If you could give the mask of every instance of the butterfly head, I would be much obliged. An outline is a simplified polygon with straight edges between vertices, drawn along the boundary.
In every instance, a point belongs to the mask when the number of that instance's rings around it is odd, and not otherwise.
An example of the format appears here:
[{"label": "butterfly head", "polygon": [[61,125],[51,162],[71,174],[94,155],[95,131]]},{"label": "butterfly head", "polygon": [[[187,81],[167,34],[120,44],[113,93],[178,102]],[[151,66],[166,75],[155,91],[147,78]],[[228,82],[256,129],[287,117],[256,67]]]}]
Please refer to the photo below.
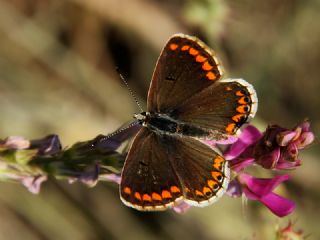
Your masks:
[{"label": "butterfly head", "polygon": [[149,112],[140,112],[142,113],[134,114],[134,118],[138,120],[139,124],[143,125],[143,126],[145,125],[150,114]]}]

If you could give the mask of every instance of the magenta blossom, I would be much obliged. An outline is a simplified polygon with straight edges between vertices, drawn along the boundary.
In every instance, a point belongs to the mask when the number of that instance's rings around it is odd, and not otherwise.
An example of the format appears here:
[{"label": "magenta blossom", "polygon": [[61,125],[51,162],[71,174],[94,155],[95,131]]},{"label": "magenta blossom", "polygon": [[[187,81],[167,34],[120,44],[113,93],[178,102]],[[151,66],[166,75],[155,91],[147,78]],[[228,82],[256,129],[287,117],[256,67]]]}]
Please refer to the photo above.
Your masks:
[{"label": "magenta blossom", "polygon": [[251,200],[255,200],[259,201],[267,207],[276,215],[280,217],[286,216],[292,212],[295,208],[295,203],[273,192],[274,189],[281,183],[289,179],[288,175],[281,176],[277,176],[271,179],[261,178],[256,178],[244,173],[240,173],[237,178],[233,180],[230,184],[228,189],[227,194],[233,197],[238,197],[244,194],[247,198]]},{"label": "magenta blossom", "polygon": [[238,141],[233,144],[224,154],[227,160],[231,160],[231,166],[233,170],[237,172],[254,163],[258,164],[267,169],[277,169],[282,170],[289,169],[293,169],[301,165],[301,161],[298,157],[299,150],[300,150],[311,144],[314,140],[314,135],[310,129],[310,123],[307,121],[304,122],[291,130],[286,129],[275,125],[269,126],[263,134],[253,126],[250,125],[245,128],[239,137]]},{"label": "magenta blossom", "polygon": [[237,178],[232,181],[229,185],[227,194],[233,197],[238,197],[244,194],[249,200],[258,200],[266,206],[275,214],[280,217],[288,215],[294,210],[295,206],[293,202],[278,195],[272,192],[281,182],[288,180],[288,176],[277,176],[271,179],[262,179],[251,176],[243,172],[247,167],[256,164],[268,169],[273,169],[284,170],[293,169],[301,165],[301,161],[298,157],[298,151],[311,144],[314,140],[314,135],[310,129],[310,123],[306,121],[291,130],[286,129],[275,125],[269,126],[263,134],[258,129],[251,125],[244,128],[237,141],[226,149],[224,156],[229,162],[232,170],[238,174]]}]

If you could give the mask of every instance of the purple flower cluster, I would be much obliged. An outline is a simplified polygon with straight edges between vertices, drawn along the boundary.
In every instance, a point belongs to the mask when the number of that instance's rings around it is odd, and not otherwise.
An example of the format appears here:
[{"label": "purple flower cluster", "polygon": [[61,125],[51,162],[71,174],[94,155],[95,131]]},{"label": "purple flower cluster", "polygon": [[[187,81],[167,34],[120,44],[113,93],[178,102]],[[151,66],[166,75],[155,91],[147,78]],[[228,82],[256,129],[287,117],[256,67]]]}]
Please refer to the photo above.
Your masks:
[{"label": "purple flower cluster", "polygon": [[[295,203],[273,192],[275,188],[285,181],[289,179],[288,175],[275,176],[272,178],[257,178],[246,173],[245,169],[253,165],[257,165],[270,170],[291,170],[301,165],[301,161],[298,157],[299,150],[303,149],[309,145],[314,141],[314,135],[310,129],[310,124],[307,120],[300,124],[291,130],[274,125],[268,127],[265,132],[261,132],[252,125],[247,125],[242,131],[238,138],[233,136],[226,140],[222,141],[204,141],[206,144],[218,146],[223,145],[227,146],[223,156],[228,160],[232,170],[236,176],[229,184],[226,194],[232,197],[240,197],[244,195],[250,200],[255,200],[260,202],[270,209],[276,215],[280,217],[286,216],[292,212],[295,208]],[[173,208],[175,212],[182,213],[188,210],[191,206],[185,202],[182,202]],[[119,184],[120,180],[120,176],[115,174],[111,174],[103,179],[115,182]]]},{"label": "purple flower cluster", "polygon": [[294,210],[295,206],[294,202],[283,197],[272,191],[281,183],[289,179],[289,175],[276,176],[272,178],[257,178],[245,173],[245,169],[252,165],[258,165],[266,169],[273,170],[291,170],[301,165],[301,161],[298,157],[299,150],[303,149],[314,141],[314,135],[310,129],[310,124],[307,120],[300,124],[291,130],[274,125],[268,127],[263,134],[258,129],[251,125],[244,128],[237,141],[228,147],[224,154],[225,158],[229,161],[232,170],[236,173],[236,177],[230,182],[227,193],[231,197],[239,197],[244,194],[249,200],[258,200],[272,211],[276,215],[280,217],[286,216]]}]

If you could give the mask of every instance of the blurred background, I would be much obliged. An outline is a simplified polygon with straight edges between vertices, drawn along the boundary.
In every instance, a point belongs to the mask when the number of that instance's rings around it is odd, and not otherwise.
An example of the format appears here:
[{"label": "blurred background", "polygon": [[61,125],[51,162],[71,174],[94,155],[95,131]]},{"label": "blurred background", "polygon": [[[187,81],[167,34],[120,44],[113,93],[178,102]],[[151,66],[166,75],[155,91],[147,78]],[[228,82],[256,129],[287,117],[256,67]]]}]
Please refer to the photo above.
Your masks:
[{"label": "blurred background", "polygon": [[[132,114],[139,111],[117,72],[117,68],[125,77],[141,102],[145,106],[146,95],[153,70],[162,47],[171,35],[178,32],[196,35],[214,49],[223,61],[227,77],[242,77],[255,86],[259,99],[259,109],[254,123],[262,130],[269,124],[278,124],[289,129],[308,117],[317,136],[320,130],[319,64],[320,60],[320,2],[316,0],[305,1],[291,0],[278,1],[184,0],[69,0],[65,1],[45,0],[0,0],[0,139],[12,135],[19,135],[31,139],[40,138],[52,133],[58,134],[65,148],[76,142],[92,139],[97,135],[110,133],[125,122],[132,119]],[[182,215],[169,211],[161,213],[141,213],[124,206],[119,199],[118,188],[115,184],[101,182],[93,189],[78,183],[71,185],[66,182],[52,179],[43,184],[40,195],[33,195],[20,185],[0,182],[0,239],[210,239],[274,239],[277,226],[285,226],[291,218],[297,229],[302,229],[310,239],[320,239],[319,219],[320,181],[318,172],[320,168],[318,139],[315,144],[301,155],[303,166],[289,173],[292,177],[290,183],[279,188],[279,193],[295,201],[297,205],[296,213],[280,220],[260,204],[253,202],[243,205],[241,199],[232,199],[225,196],[218,203],[204,209],[193,209]]]}]

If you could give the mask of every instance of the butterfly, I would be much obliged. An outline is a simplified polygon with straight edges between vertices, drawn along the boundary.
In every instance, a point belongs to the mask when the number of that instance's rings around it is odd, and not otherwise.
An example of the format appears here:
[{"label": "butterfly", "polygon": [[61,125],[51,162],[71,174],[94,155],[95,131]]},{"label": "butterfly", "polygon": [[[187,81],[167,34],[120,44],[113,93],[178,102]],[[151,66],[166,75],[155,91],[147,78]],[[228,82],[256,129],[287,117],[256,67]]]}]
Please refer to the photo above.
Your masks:
[{"label": "butterfly", "polygon": [[175,34],[168,41],[162,51],[156,65],[148,92],[147,103],[147,111],[134,115],[142,127],[136,135],[128,152],[121,175],[120,196],[124,204],[142,211],[149,211],[164,210],[184,201],[193,206],[204,207],[218,200],[227,189],[230,177],[230,169],[227,162],[221,154],[212,147],[202,141],[207,140],[223,141],[236,133],[240,127],[256,114],[258,101],[256,93],[252,85],[242,79],[221,79],[224,72],[220,62],[213,51],[196,37],[180,34]]}]

